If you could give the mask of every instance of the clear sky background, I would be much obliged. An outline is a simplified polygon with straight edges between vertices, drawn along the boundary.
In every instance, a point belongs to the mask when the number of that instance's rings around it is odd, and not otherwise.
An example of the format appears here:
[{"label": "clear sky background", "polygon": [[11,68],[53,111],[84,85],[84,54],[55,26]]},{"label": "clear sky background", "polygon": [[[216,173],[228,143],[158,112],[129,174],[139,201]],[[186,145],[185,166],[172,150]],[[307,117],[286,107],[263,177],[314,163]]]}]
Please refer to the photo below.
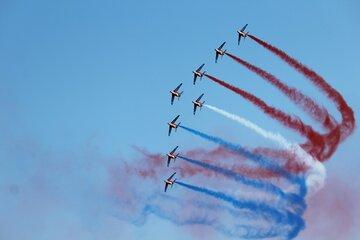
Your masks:
[{"label": "clear sky background", "polygon": [[[92,221],[101,212],[103,171],[86,172],[83,168],[88,160],[95,156],[116,156],[133,157],[133,145],[144,147],[153,152],[166,152],[177,143],[186,149],[204,146],[204,142],[180,131],[168,138],[166,122],[181,113],[181,122],[189,126],[215,134],[251,147],[266,145],[268,143],[249,131],[204,109],[193,117],[191,100],[203,93],[206,102],[246,117],[269,130],[280,132],[288,138],[298,141],[304,140],[265,115],[255,107],[234,94],[204,79],[195,86],[192,85],[192,71],[203,62],[209,73],[235,84],[262,98],[268,103],[300,116],[308,123],[320,128],[272,87],[228,58],[223,58],[215,65],[213,49],[226,40],[229,51],[272,72],[290,85],[298,87],[324,105],[338,118],[339,114],[331,103],[303,77],[249,39],[237,46],[236,29],[247,23],[250,32],[283,49],[318,72],[343,95],[357,116],[360,105],[359,89],[360,63],[360,3],[354,0],[282,1],[144,1],[75,0],[53,1],[45,0],[23,1],[0,0],[0,239],[96,239],[164,239],[171,235],[173,240],[189,238],[189,233],[157,218],[151,218],[141,229],[112,218],[105,217]],[[336,232],[346,231],[346,239],[357,239],[360,215],[354,199],[358,199],[360,159],[358,148],[360,136],[356,130],[326,164],[330,187],[326,191],[337,189],[322,200],[332,202],[327,198],[335,198],[340,201],[348,200],[346,212],[322,213],[329,222],[313,222],[298,239],[322,239],[316,234],[323,234],[332,226],[331,219],[345,215],[347,227]],[[53,168],[79,169],[80,174],[68,179],[60,179],[50,184],[53,191],[48,192],[48,186],[36,178],[41,171],[51,175]],[[184,93],[180,101],[171,106],[169,90],[177,86],[182,81]],[[71,187],[74,179],[81,180],[80,188],[87,190],[74,197]],[[336,209],[340,207],[335,201],[330,207]]]}]

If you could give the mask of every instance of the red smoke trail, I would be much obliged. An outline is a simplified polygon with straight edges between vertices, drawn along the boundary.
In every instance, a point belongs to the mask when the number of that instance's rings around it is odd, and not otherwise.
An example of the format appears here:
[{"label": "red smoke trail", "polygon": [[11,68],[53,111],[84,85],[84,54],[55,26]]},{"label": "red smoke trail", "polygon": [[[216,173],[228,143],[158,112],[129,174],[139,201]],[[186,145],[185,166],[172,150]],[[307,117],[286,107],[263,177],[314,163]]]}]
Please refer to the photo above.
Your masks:
[{"label": "red smoke trail", "polygon": [[[314,239],[315,235],[317,240],[340,239],[353,239],[354,235],[354,230],[358,228],[358,220],[357,216],[358,210],[358,203],[360,200],[359,190],[355,184],[348,184],[343,176],[333,176],[328,179],[327,183],[324,188],[320,190],[317,194],[309,198],[309,207],[305,215],[306,222],[308,227],[302,235],[301,239]],[[320,224],[318,223],[326,223],[326,225]]]},{"label": "red smoke trail", "polygon": [[268,82],[276,87],[292,100],[294,102],[298,105],[302,107],[303,110],[310,114],[311,117],[318,121],[326,128],[331,130],[335,128],[337,124],[333,117],[330,115],[324,107],[318,105],[314,100],[309,97],[305,95],[295,88],[292,88],[286,85],[273,75],[258,67],[249,63],[246,61],[230,53],[225,54],[262,78],[268,81]]},{"label": "red smoke trail", "polygon": [[206,77],[222,86],[223,86],[236,93],[240,95],[258,107],[263,110],[263,112],[282,123],[285,126],[291,128],[307,138],[310,142],[303,145],[306,151],[313,156],[317,158],[322,157],[325,145],[324,144],[324,137],[312,129],[312,127],[305,124],[297,117],[292,116],[285,113],[273,107],[267,105],[264,101],[253,95],[243,90],[225,82],[212,76],[205,74]]},{"label": "red smoke trail", "polygon": [[327,95],[328,98],[334,102],[342,117],[342,121],[339,126],[340,136],[340,140],[343,140],[352,133],[355,127],[355,119],[353,110],[350,108],[340,93],[327,83],[324,78],[323,78],[314,71],[304,65],[281,50],[252,35],[249,35],[250,38],[279,57],[296,70],[303,75],[308,79]]},{"label": "red smoke trail", "polygon": [[[216,163],[220,167],[231,170],[244,176],[255,179],[260,179],[258,178],[267,179],[276,178],[280,177],[277,173],[270,170],[259,167],[252,167],[244,166],[246,159],[239,155],[220,147],[210,150],[199,149],[187,151],[184,156],[195,158],[209,164],[213,164]],[[162,168],[166,168],[166,160],[165,155],[151,153],[145,150],[136,147],[135,149],[141,154],[144,159],[141,160],[142,164],[138,166],[132,166],[132,168],[125,166],[125,171],[127,172],[145,179],[159,180],[159,171],[156,169]],[[172,162],[173,169],[181,174],[181,177],[192,177],[200,174],[207,177],[222,177],[224,176],[213,171],[190,164],[182,164],[180,165]]]},{"label": "red smoke trail", "polygon": [[294,154],[296,153],[291,153],[288,151],[282,150],[278,150],[266,148],[262,148],[258,147],[260,148],[254,148],[253,153],[262,155],[269,158],[274,159],[275,159],[282,164],[281,165],[285,170],[295,174],[304,173],[310,168],[304,164],[297,161],[293,161],[298,157]]},{"label": "red smoke trail", "polygon": [[[231,54],[226,54],[230,57],[250,70],[254,72],[275,86],[285,94],[296,103],[300,105],[306,112],[310,113],[311,116],[322,123],[324,127],[332,131],[325,135],[323,135],[324,143],[323,151],[322,151],[316,156],[320,160],[324,160],[330,158],[336,149],[339,144],[340,140],[340,127],[331,115],[327,111],[327,110],[321,107],[310,98],[302,94],[301,92],[294,88],[289,87],[283,83],[273,75],[243,60]],[[312,144],[306,144],[302,146],[307,149],[312,149]]]}]

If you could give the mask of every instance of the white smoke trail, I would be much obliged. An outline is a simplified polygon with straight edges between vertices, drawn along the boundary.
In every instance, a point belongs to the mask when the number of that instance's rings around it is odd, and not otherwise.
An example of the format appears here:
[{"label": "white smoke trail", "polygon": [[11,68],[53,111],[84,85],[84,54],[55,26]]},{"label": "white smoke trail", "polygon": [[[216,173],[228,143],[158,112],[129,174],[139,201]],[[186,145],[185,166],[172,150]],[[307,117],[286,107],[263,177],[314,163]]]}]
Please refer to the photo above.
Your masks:
[{"label": "white smoke trail", "polygon": [[230,113],[216,107],[206,104],[204,104],[205,107],[221,115],[239,123],[248,128],[252,130],[263,137],[271,140],[275,142],[282,147],[292,152],[297,156],[297,160],[309,168],[306,174],[306,184],[309,190],[309,194],[314,193],[321,189],[324,185],[325,180],[326,176],[326,171],[324,165],[315,159],[302,149],[299,145],[288,140],[278,133],[267,131],[250,121],[237,115]]}]

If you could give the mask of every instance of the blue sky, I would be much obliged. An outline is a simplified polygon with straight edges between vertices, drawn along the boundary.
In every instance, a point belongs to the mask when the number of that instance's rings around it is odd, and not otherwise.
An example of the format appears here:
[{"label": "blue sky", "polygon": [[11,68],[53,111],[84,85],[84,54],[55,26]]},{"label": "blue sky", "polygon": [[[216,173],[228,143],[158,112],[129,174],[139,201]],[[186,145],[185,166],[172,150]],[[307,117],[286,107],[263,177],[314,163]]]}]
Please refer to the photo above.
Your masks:
[{"label": "blue sky", "polygon": [[[299,115],[308,123],[313,123],[301,111],[269,85],[227,58],[221,59],[218,64],[214,63],[213,49],[226,40],[228,50],[270,71],[292,86],[296,86],[326,106],[338,117],[335,107],[307,81],[276,58],[248,39],[238,47],[236,43],[236,29],[247,23],[250,32],[282,48],[324,76],[331,85],[341,92],[356,114],[360,106],[360,99],[358,95],[360,69],[356,66],[360,61],[360,30],[358,26],[360,5],[357,1],[227,1],[222,3],[213,1],[97,1],[48,1],[43,0],[27,1],[14,1],[2,0],[0,14],[0,143],[0,178],[1,182],[0,219],[7,222],[6,226],[15,231],[19,215],[6,211],[13,200],[4,189],[15,183],[23,189],[33,169],[38,169],[38,165],[47,164],[46,157],[62,156],[58,160],[67,159],[69,165],[82,166],[86,158],[94,155],[109,156],[120,154],[130,158],[133,154],[132,145],[142,146],[154,152],[165,152],[177,143],[185,149],[204,146],[203,142],[181,132],[167,137],[166,121],[181,113],[181,123],[239,142],[247,146],[258,146],[267,143],[247,130],[204,109],[196,116],[192,115],[191,100],[203,92],[206,102],[246,117],[270,130],[277,131],[294,140],[303,141],[300,137],[269,118],[246,101],[206,80],[192,87],[192,70],[204,62],[208,72],[245,89],[261,97],[269,103],[287,111]],[[83,217],[69,210],[55,218],[51,216],[65,226],[75,226],[80,234],[77,239],[102,239],[102,232],[108,233],[108,239],[119,239],[121,229],[136,240],[145,234],[151,239],[156,236],[159,240],[166,234],[179,234],[178,239],[183,239],[189,235],[161,220],[153,218],[141,230],[106,217],[100,221],[103,225],[93,235],[82,228]],[[360,136],[356,131],[341,147],[327,164],[330,176],[339,176],[346,182],[350,182],[349,176],[357,175],[360,165],[357,160],[360,156],[356,149]],[[182,81],[184,94],[181,100],[170,107],[169,91]],[[101,179],[102,174],[100,169],[88,175],[80,174],[86,186],[86,179]],[[55,215],[68,205],[57,204],[47,209]],[[50,238],[61,237],[61,231],[55,227],[48,229]],[[9,230],[4,232],[6,239],[20,239]],[[71,183],[54,181],[60,191]],[[42,200],[46,206],[46,199],[35,193],[34,201]],[[47,239],[35,233],[26,239]],[[36,218],[36,211],[27,211],[29,218]],[[72,201],[70,192],[68,202],[72,204],[81,200]],[[95,197],[87,203],[101,201]],[[91,213],[85,211],[84,215],[91,217]],[[67,209],[80,209],[76,205]],[[29,231],[24,224],[24,234]],[[98,191],[103,191],[99,182]]]}]

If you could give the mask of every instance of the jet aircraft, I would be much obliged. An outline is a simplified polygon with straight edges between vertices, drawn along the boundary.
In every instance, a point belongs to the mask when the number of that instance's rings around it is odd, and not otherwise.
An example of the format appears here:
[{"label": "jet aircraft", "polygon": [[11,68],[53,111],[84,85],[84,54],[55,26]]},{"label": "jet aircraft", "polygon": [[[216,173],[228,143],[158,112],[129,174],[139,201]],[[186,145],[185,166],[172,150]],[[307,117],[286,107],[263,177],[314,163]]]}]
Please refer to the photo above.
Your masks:
[{"label": "jet aircraft", "polygon": [[167,166],[168,168],[171,161],[172,159],[175,163],[176,158],[179,156],[179,153],[175,153],[178,148],[178,146],[176,146],[171,152],[167,153]]},{"label": "jet aircraft", "polygon": [[226,50],[222,50],[222,49],[226,42],[223,42],[219,47],[215,49],[215,55],[216,53],[215,59],[215,63],[217,62],[219,55],[222,56],[226,53]]},{"label": "jet aircraft", "polygon": [[170,136],[171,132],[171,131],[174,127],[175,130],[175,132],[180,124],[180,121],[177,125],[176,122],[180,115],[177,115],[171,122],[167,123],[169,126],[168,136]]},{"label": "jet aircraft", "polygon": [[201,70],[204,66],[206,64],[202,64],[199,68],[194,71],[193,70],[194,77],[193,81],[193,85],[195,85],[195,84],[198,76],[200,79],[200,81],[205,73],[205,71],[203,72],[201,72]]},{"label": "jet aircraft", "polygon": [[178,99],[179,100],[183,92],[184,91],[179,92],[179,90],[182,85],[182,83],[180,83],[174,90],[170,91],[171,95],[171,104],[172,106],[175,98],[176,96]]},{"label": "jet aircraft", "polygon": [[165,184],[165,188],[164,191],[166,192],[169,185],[172,187],[174,183],[175,183],[177,179],[172,180],[172,179],[176,173],[175,171],[170,177],[165,180],[164,179]]},{"label": "jet aircraft", "polygon": [[194,101],[192,101],[193,105],[194,105],[193,108],[193,114],[195,115],[197,107],[199,107],[201,109],[205,101],[202,102],[200,101],[204,94],[202,94]]},{"label": "jet aircraft", "polygon": [[244,41],[247,36],[249,32],[245,32],[245,30],[248,24],[247,24],[245,25],[244,25],[242,29],[238,30],[237,29],[238,37],[238,46],[240,43],[241,37],[245,38],[244,39]]}]

